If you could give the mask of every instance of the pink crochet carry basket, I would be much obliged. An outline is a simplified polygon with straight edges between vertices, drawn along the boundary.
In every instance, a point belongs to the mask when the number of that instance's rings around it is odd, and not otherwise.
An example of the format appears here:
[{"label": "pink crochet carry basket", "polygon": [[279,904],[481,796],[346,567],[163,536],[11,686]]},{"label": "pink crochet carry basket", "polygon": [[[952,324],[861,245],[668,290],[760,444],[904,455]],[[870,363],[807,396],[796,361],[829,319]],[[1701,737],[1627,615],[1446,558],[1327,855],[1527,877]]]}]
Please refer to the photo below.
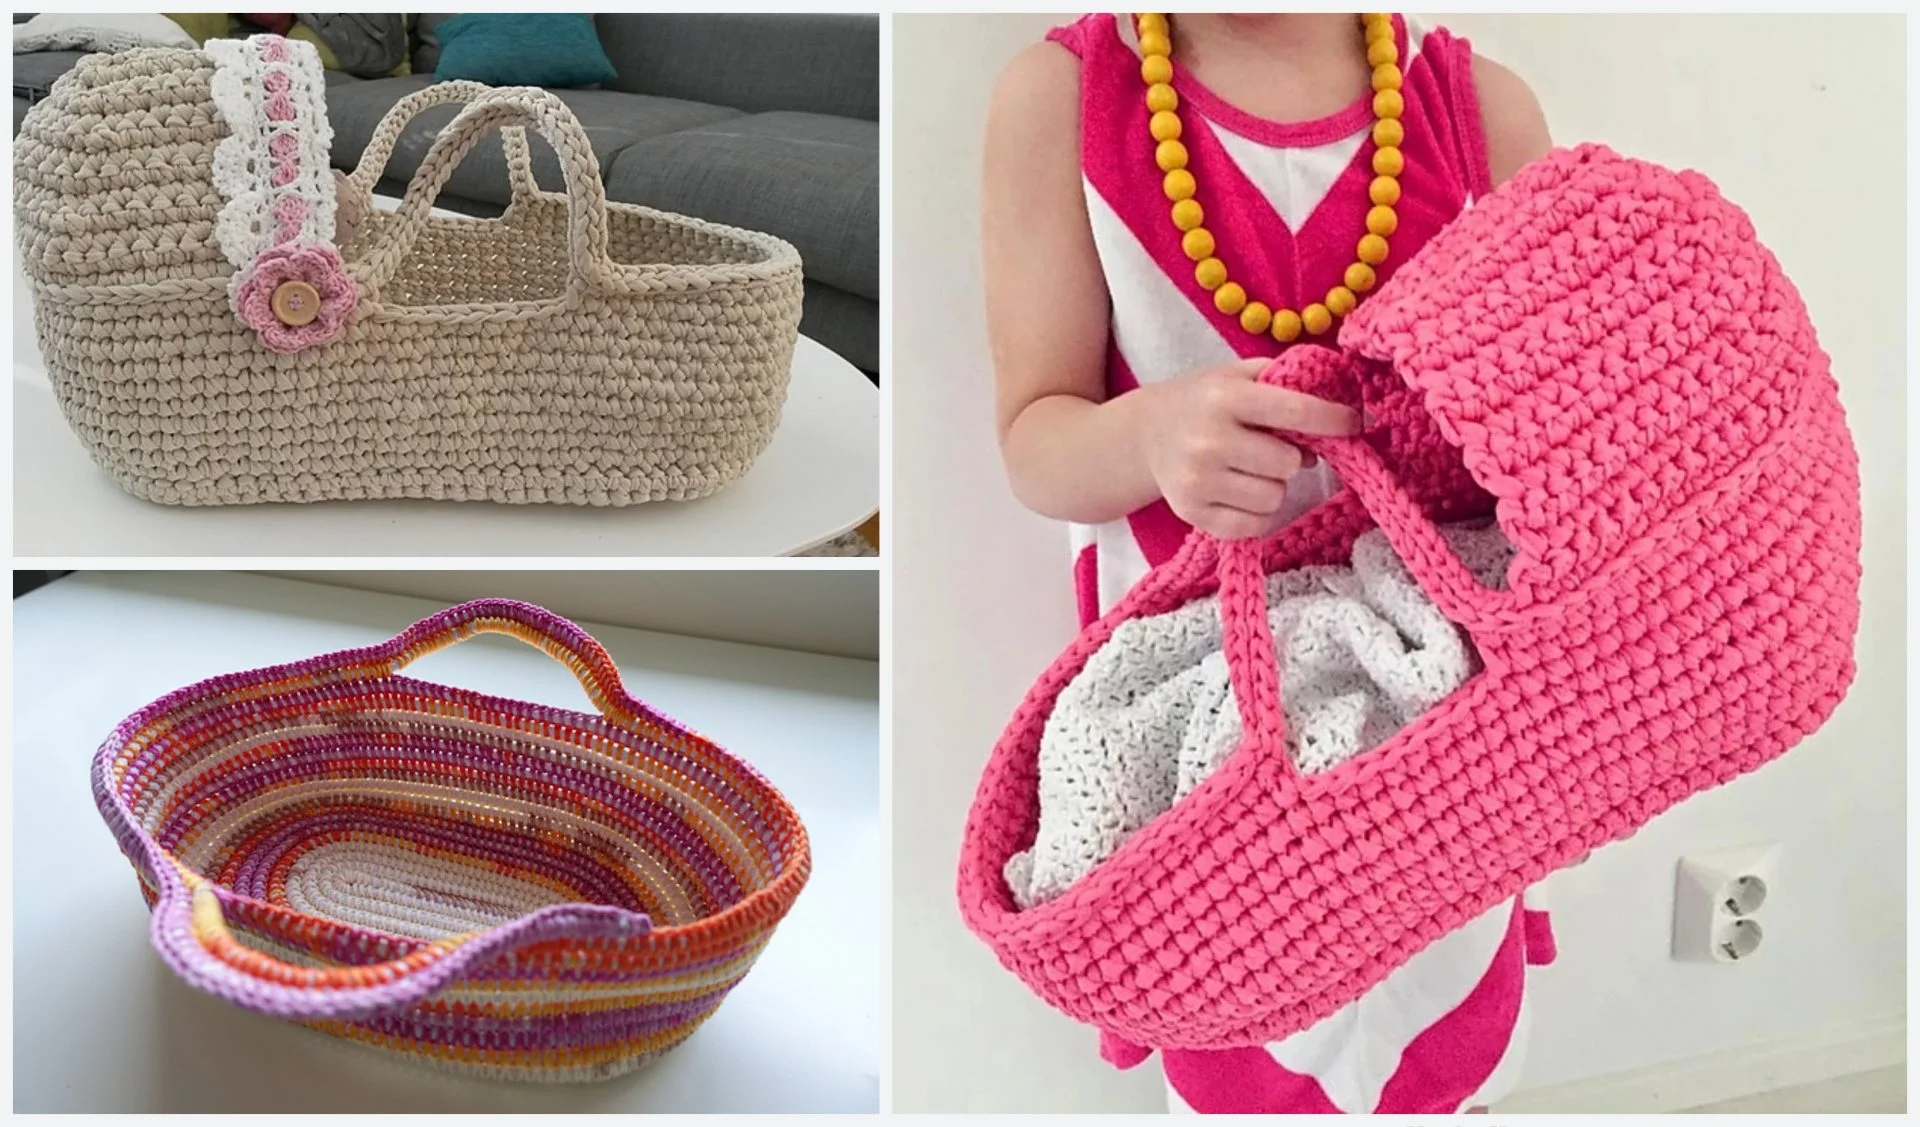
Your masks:
[{"label": "pink crochet carry basket", "polygon": [[[1543,157],[1436,237],[1341,328],[1338,351],[1306,344],[1286,351],[1266,378],[1365,407],[1366,432],[1350,440],[1299,439],[1335,468],[1345,488],[1267,541],[1221,542],[1199,533],[1066,650],[1031,690],[992,752],[967,825],[958,889],[966,924],[1037,994],[1064,1013],[1139,1046],[1203,1050],[1269,1042],[1303,1029],[1361,995],[1425,946],[1598,845],[1620,838],[1685,798],[1765,764],[1824,722],[1851,684],[1858,606],[1860,520],[1857,461],[1833,380],[1800,298],[1741,212],[1698,173],[1676,173],[1592,145]],[[1018,912],[1002,875],[1007,858],[1034,842],[1038,810],[1037,749],[1053,701],[1118,625],[1219,592],[1229,670],[1248,735],[1224,767],[1057,899]],[[1435,604],[1470,635],[1485,669],[1384,745],[1327,772],[1301,777],[1288,756],[1262,577],[1285,568],[1343,562],[1360,533],[1380,526]],[[1435,524],[1492,515],[1517,550],[1502,590],[1482,586],[1449,551]]]}]

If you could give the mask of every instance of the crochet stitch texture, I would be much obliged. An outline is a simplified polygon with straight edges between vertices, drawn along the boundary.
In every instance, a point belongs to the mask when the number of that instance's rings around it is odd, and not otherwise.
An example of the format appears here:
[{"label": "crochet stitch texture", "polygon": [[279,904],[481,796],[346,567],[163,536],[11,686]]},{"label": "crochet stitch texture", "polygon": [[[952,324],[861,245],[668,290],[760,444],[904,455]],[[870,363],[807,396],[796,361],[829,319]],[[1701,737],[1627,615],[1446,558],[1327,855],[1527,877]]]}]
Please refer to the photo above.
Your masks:
[{"label": "crochet stitch texture", "polygon": [[[380,645],[212,679],[176,691],[127,718],[105,741],[92,762],[92,793],[153,910],[151,939],[166,964],[187,983],[242,1008],[291,1020],[414,1061],[501,1080],[598,1081],[630,1071],[690,1037],[748,972],[806,883],[812,866],[805,826],[782,795],[748,764],[629,696],[607,651],[575,625],[530,604],[484,599],[444,610]],[[417,657],[481,632],[507,634],[544,650],[575,672],[598,715],[476,694],[399,675]]]},{"label": "crochet stitch texture", "polygon": [[[705,497],[741,476],[770,443],[784,404],[801,311],[802,271],[797,251],[777,238],[607,200],[588,136],[559,97],[543,90],[440,82],[398,102],[381,123],[336,202],[360,221],[335,246],[324,143],[286,127],[324,130],[324,101],[316,89],[258,90],[254,99],[215,89],[247,78],[198,51],[143,49],[84,57],[25,118],[14,147],[15,219],[42,352],[62,412],[95,461],[125,490],[156,503],[191,505],[395,498],[614,505]],[[296,330],[266,325],[272,311],[247,284],[246,262],[280,234],[344,264],[347,290],[327,268],[300,272],[320,292],[322,318]],[[496,220],[430,217],[432,202],[465,155],[496,129],[501,132],[514,191],[510,209]],[[409,118],[447,101],[469,104],[433,141],[397,213],[372,208],[373,191]],[[525,130],[537,130],[558,155],[566,190],[539,190]],[[289,58],[306,59],[312,46],[283,40]],[[215,52],[250,60],[238,45]]]},{"label": "crochet stitch texture", "polygon": [[[1209,596],[1167,613],[1124,621],[1062,693],[1048,717],[1039,752],[1040,808],[1035,845],[1010,859],[1005,871],[1016,902],[1023,908],[1054,897],[1112,853],[1125,838],[1204,782],[1239,744],[1243,729],[1226,666],[1218,598]],[[1303,774],[1324,771],[1376,745],[1458,688],[1476,667],[1467,641],[1420,590],[1377,529],[1356,540],[1351,567],[1307,567],[1266,577],[1266,617],[1277,643],[1289,755]],[[1477,578],[1497,586],[1511,552],[1497,528],[1454,527],[1443,531]]]},{"label": "crochet stitch texture", "polygon": [[[1317,451],[1340,475],[1342,491],[1265,541],[1222,543],[1200,533],[1080,636],[1036,683],[992,751],[967,824],[957,886],[965,922],[1026,985],[1062,1012],[1140,1046],[1202,1049],[1264,1044],[1297,1032],[1356,998],[1428,944],[1597,846],[1621,837],[1687,797],[1763,765],[1824,723],[1851,683],[1859,611],[1859,470],[1835,384],[1800,297],[1746,219],[1707,179],[1585,146],[1552,152],[1462,214],[1342,325],[1339,348],[1291,347],[1264,378],[1364,405],[1369,427],[1356,439],[1288,436]],[[1175,608],[1219,590],[1227,661],[1248,735],[1218,772],[1054,901],[1017,911],[1002,873],[1008,858],[1035,840],[1038,741],[1061,691],[1122,622]],[[1485,669],[1382,746],[1331,770],[1303,778],[1290,762],[1262,596],[1267,573],[1337,561],[1377,524],[1435,604],[1470,637]],[[1435,524],[1492,514],[1516,550],[1502,591],[1480,584],[1449,549]]]}]

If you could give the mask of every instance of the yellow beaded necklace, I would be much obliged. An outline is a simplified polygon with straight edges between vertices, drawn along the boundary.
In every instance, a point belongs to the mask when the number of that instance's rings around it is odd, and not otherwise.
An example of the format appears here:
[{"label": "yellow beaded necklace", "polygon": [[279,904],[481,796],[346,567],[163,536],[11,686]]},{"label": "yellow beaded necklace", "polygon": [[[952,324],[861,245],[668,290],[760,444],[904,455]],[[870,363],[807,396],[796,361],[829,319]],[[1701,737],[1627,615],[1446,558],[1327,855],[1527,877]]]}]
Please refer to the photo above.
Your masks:
[{"label": "yellow beaded necklace", "polygon": [[1404,171],[1401,76],[1391,14],[1368,14],[1361,17],[1372,75],[1375,150],[1366,233],[1356,245],[1356,261],[1346,269],[1342,284],[1330,288],[1323,302],[1311,303],[1299,312],[1249,300],[1242,286],[1229,280],[1225,264],[1216,255],[1215,237],[1203,226],[1204,213],[1195,196],[1197,184],[1187,167],[1188,152],[1180,140],[1183,130],[1172,79],[1170,27],[1164,14],[1140,14],[1135,16],[1156,164],[1164,174],[1163,191],[1173,203],[1170,217],[1182,235],[1182,249],[1195,263],[1195,281],[1213,294],[1215,307],[1223,314],[1238,316],[1241,327],[1250,334],[1269,333],[1282,344],[1297,339],[1303,331],[1316,335],[1329,331],[1335,318],[1347,314],[1376,282],[1375,269],[1389,256],[1388,238],[1398,227],[1394,206],[1402,194],[1397,178]]}]

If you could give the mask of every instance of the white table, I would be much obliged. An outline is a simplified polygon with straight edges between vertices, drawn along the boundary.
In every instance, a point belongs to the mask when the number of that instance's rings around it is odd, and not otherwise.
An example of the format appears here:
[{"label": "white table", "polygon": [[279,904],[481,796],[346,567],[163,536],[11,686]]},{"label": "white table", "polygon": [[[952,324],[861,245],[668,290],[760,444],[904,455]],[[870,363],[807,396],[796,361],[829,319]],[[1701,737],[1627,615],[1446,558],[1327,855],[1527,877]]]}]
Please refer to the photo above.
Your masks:
[{"label": "white table", "polygon": [[[169,691],[205,677],[380,641],[444,605],[254,575],[174,572],[77,574],[14,602],[14,1109],[19,1112],[877,1112],[882,951],[887,922],[881,904],[876,663],[615,628],[587,627],[611,652],[634,693],[761,767],[799,809],[811,835],[815,864],[812,878],[753,970],[687,1043],[633,1074],[594,1085],[529,1085],[476,1080],[400,1063],[335,1038],[231,1007],[180,983],[151,949],[138,883],[92,803],[87,770],[96,747],[124,716]],[[409,669],[426,679],[573,708],[587,707],[570,673],[542,653],[507,639],[483,636],[428,656]]]},{"label": "white table", "polygon": [[122,556],[240,557],[579,556],[778,556],[802,551],[851,530],[876,513],[879,505],[878,392],[855,366],[808,337],[798,339],[782,421],[767,450],[746,474],[716,495],[692,502],[661,502],[615,509],[477,502],[368,501],[188,508],[155,505],[126,494],[96,467],[59,412],[34,332],[31,293],[15,253],[14,550],[19,557],[59,559]]}]

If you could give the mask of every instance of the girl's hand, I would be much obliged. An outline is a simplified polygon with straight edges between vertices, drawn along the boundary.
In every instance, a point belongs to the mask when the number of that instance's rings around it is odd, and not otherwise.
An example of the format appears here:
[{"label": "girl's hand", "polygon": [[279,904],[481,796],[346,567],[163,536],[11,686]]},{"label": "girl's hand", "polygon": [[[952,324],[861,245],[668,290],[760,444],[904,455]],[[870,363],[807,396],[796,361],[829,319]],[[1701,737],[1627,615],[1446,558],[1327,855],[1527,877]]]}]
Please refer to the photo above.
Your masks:
[{"label": "girl's hand", "polygon": [[1272,361],[1250,358],[1144,386],[1132,394],[1151,400],[1137,416],[1139,447],[1155,483],[1173,511],[1188,523],[1224,539],[1253,538],[1276,530],[1288,480],[1311,462],[1311,455],[1268,431],[1285,430],[1328,436],[1350,436],[1359,430],[1359,414],[1343,405],[1259,382],[1257,377]]}]

